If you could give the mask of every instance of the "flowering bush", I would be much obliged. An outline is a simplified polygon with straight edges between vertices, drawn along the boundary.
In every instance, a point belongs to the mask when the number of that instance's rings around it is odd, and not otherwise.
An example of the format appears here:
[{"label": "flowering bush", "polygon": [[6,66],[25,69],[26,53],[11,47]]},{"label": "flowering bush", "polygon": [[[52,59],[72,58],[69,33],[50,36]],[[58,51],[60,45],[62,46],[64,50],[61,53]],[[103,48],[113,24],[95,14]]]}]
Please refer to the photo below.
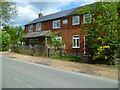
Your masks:
[{"label": "flowering bush", "polygon": [[[103,63],[110,64],[111,62],[111,56],[113,56],[109,54],[111,54],[110,51],[111,53],[110,46],[108,45],[104,45],[106,46],[99,46],[96,52],[95,53],[94,57],[93,55],[93,60],[95,60],[99,63]],[[113,61],[112,63],[114,63]]]},{"label": "flowering bush", "polygon": [[[86,31],[87,29],[88,36],[87,40],[88,44],[88,52],[91,57],[91,60],[97,63],[112,64],[114,64],[115,60],[116,53],[119,51],[120,41],[119,35],[120,37],[120,27],[119,22],[120,20],[119,15],[117,10],[119,7],[120,6],[119,3],[115,2],[96,2],[92,5],[86,5],[81,9],[76,12],[79,14],[84,14],[82,15],[88,14],[92,14],[91,23],[82,23],[83,31]],[[83,33],[84,35],[84,32]]]}]

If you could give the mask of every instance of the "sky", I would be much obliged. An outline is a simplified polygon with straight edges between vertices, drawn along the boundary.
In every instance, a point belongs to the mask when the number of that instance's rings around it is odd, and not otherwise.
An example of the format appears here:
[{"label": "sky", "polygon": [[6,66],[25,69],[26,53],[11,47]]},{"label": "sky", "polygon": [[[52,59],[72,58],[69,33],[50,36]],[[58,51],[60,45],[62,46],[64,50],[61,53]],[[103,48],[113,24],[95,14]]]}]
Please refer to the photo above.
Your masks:
[{"label": "sky", "polygon": [[35,2],[31,1],[33,2],[28,1],[24,2],[25,1],[16,2],[17,9],[18,13],[18,15],[13,22],[15,23],[13,23],[15,26],[24,25],[33,20],[37,18],[38,18],[38,14],[41,12],[44,16],[50,14],[65,10],[66,10],[77,7],[82,6],[86,4],[89,4],[95,2],[94,0],[87,2],[88,1],[84,2],[82,1],[81,3],[80,0],[77,2],[76,0],[74,3],[74,0],[70,0],[69,2],[60,2],[60,0],[59,1],[53,2],[54,1],[50,2],[45,2],[41,1],[41,2],[39,1]]}]

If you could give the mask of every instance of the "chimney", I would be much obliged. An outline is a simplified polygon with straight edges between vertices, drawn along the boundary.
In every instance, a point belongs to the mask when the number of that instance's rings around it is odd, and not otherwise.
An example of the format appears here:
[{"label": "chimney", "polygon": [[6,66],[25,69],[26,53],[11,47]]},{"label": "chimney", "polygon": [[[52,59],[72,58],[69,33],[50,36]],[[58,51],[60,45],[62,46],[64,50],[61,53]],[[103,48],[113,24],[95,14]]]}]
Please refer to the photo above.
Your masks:
[{"label": "chimney", "polygon": [[37,15],[39,16],[37,17],[42,17],[44,15],[41,13]]}]

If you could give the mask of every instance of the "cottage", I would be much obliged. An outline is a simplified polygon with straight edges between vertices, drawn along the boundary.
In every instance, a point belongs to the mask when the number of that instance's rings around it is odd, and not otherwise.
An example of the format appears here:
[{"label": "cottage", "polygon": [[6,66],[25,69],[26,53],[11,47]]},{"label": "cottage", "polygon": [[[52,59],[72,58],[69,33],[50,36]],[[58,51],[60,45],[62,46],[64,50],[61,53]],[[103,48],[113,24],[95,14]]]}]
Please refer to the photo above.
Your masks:
[{"label": "cottage", "polygon": [[76,14],[76,11],[83,7],[84,6],[80,7],[79,7],[63,11],[55,13],[49,15],[43,16],[44,15],[40,13],[38,16],[38,18],[32,21],[25,25],[25,31],[26,35],[22,38],[26,38],[26,45],[43,45],[47,44],[45,42],[46,37],[47,39],[47,35],[45,35],[49,32],[59,32],[59,36],[58,39],[61,39],[64,43],[64,47],[67,52],[78,52],[86,54],[87,53],[87,49],[86,46],[87,48],[86,40],[85,40],[87,37],[87,33],[83,34],[85,35],[80,35],[80,32],[83,32],[83,29],[81,29],[82,25],[82,23],[88,23],[92,20],[86,21],[86,20],[87,17],[92,15],[91,14],[81,15]]}]

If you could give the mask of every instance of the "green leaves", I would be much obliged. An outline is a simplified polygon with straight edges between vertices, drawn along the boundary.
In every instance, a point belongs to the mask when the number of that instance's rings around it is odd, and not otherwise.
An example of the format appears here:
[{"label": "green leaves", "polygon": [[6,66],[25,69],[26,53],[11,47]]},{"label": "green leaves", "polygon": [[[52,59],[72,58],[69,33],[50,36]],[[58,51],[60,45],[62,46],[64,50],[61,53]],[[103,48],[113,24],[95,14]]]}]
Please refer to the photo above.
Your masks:
[{"label": "green leaves", "polygon": [[0,50],[4,51],[9,49],[10,36],[9,35],[6,31],[0,31]]},{"label": "green leaves", "polygon": [[10,40],[10,44],[17,44],[17,42],[22,42],[23,40],[23,38],[22,38],[24,34],[24,32],[22,28],[22,26],[17,27],[13,27],[5,26],[2,31],[5,31],[9,34],[11,39]]},{"label": "green leaves", "polygon": [[57,37],[61,37],[57,34],[60,34],[58,32],[54,32],[54,33],[49,32],[48,35],[49,36],[46,40],[47,44],[51,47],[60,48],[62,48],[64,44],[62,40],[57,39]]},{"label": "green leaves", "polygon": [[[118,51],[119,40],[118,42],[120,36],[119,35],[120,29],[119,24],[118,24],[120,19],[119,18],[117,9],[118,5],[118,3],[110,2],[98,2],[94,3],[94,4],[90,6],[86,6],[80,10],[79,9],[78,14],[81,14],[92,13],[92,18],[93,16],[92,20],[91,27],[87,27],[89,26],[83,24],[83,27],[87,28],[88,32],[88,38],[87,40],[89,44],[88,47],[89,52],[94,60],[96,60],[96,62],[103,61],[108,64],[109,63],[115,64],[114,63],[114,58],[113,58],[116,53],[117,49]],[[110,47],[109,49],[105,48],[104,49],[103,51],[99,51],[99,47],[101,46],[102,47],[108,46]],[[88,9],[89,8],[91,9]]]},{"label": "green leaves", "polygon": [[15,3],[13,2],[8,2],[5,0],[4,2],[0,1],[1,6],[0,7],[0,13],[1,21],[3,26],[6,25],[10,24],[11,21],[17,16],[17,12]]}]

